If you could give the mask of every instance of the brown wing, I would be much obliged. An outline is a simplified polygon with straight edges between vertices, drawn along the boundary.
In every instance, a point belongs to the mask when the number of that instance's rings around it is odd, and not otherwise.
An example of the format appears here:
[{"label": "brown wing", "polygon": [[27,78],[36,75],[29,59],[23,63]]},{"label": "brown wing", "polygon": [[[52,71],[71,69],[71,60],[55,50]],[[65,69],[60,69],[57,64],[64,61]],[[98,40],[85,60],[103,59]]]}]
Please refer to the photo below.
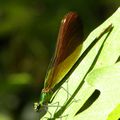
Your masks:
[{"label": "brown wing", "polygon": [[[55,53],[52,60],[45,80],[44,89],[52,89],[64,76],[70,69],[76,61],[78,59],[80,52],[81,46],[78,52],[78,50],[76,50],[80,46],[82,45],[83,41],[83,29],[81,21],[78,15],[74,12],[71,12],[67,14],[61,22],[61,24],[58,36],[56,48]],[[64,73],[61,72],[64,71]],[[74,52],[76,51],[76,53]],[[72,55],[73,53],[73,57]],[[74,57],[76,58],[73,58]]]}]

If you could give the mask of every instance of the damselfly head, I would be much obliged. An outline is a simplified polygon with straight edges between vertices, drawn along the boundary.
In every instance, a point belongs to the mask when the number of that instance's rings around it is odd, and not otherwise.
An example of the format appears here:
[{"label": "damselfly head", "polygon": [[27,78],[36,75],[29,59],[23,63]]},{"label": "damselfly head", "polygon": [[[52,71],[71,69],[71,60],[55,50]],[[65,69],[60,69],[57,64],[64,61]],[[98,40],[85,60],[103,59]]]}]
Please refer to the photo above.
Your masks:
[{"label": "damselfly head", "polygon": [[41,107],[41,105],[37,102],[35,102],[34,105],[34,109],[37,113]]}]

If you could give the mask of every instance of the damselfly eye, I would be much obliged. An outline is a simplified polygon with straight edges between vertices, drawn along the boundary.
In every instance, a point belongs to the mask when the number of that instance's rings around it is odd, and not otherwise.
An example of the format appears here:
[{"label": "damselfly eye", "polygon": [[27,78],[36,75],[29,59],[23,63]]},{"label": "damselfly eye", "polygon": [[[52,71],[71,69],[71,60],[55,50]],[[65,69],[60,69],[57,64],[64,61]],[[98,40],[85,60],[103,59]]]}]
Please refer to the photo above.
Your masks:
[{"label": "damselfly eye", "polygon": [[35,104],[34,102],[34,109],[37,113],[38,112],[41,106],[40,104],[36,102]]}]

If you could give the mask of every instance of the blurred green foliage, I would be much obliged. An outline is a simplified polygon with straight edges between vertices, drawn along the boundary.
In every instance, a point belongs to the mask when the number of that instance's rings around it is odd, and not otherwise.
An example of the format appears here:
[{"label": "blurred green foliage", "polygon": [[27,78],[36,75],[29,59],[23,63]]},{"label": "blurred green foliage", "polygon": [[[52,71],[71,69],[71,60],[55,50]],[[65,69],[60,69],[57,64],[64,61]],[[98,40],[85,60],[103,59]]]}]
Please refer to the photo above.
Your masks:
[{"label": "blurred green foliage", "polygon": [[99,0],[97,1],[93,0],[87,1],[89,0],[81,0],[73,1],[63,0],[59,1],[51,0],[20,0],[22,1],[16,0],[17,1],[11,0],[12,1],[7,0],[3,1],[1,0],[0,3],[0,120],[32,120],[37,116],[34,112],[32,106],[34,101],[36,100],[40,93],[41,89],[43,85],[45,73],[51,57],[52,56],[56,40],[61,19],[67,12],[72,11],[76,11],[80,15],[83,22],[85,38],[88,34],[88,33],[110,16],[118,7],[120,3],[113,0]]}]

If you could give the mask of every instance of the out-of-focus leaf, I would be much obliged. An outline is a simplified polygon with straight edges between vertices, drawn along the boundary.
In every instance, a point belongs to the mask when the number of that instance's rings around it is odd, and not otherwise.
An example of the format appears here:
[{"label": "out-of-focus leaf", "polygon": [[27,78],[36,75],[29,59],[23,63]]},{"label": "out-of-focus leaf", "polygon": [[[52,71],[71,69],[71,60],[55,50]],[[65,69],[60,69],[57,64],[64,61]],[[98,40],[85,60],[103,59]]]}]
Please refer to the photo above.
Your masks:
[{"label": "out-of-focus leaf", "polygon": [[0,114],[0,120],[12,120],[12,119],[9,115],[1,113]]},{"label": "out-of-focus leaf", "polygon": [[8,83],[15,85],[21,85],[30,84],[31,82],[31,76],[29,74],[25,73],[19,73],[17,74],[11,74],[8,79]]},{"label": "out-of-focus leaf", "polygon": [[1,16],[0,17],[0,35],[3,34],[7,33],[20,28],[23,27],[27,26],[31,21],[33,16],[33,11],[30,9],[22,5],[13,3],[12,1],[10,4],[6,4],[0,5],[0,9],[1,7],[0,12]]}]

